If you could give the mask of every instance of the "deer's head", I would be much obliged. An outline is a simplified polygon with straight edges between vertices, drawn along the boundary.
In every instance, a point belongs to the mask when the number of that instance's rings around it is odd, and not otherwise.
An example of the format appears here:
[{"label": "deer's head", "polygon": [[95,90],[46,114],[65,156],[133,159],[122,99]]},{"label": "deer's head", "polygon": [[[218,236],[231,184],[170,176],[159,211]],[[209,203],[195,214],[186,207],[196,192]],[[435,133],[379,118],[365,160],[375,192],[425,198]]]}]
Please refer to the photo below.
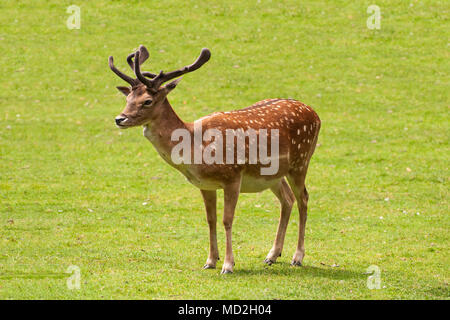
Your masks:
[{"label": "deer's head", "polygon": [[[135,126],[147,124],[153,120],[164,115],[164,102],[169,92],[173,90],[181,79],[180,76],[196,70],[209,60],[211,53],[207,48],[203,48],[200,55],[194,63],[177,70],[166,73],[162,71],[158,74],[154,74],[150,72],[142,71],[140,69],[141,64],[147,60],[149,56],[148,50],[142,44],[138,50],[127,57],[127,61],[137,78],[133,78],[119,71],[114,65],[112,56],[109,57],[109,65],[112,71],[125,81],[129,83],[130,87],[120,86],[116,88],[126,96],[127,103],[125,109],[115,118],[115,122],[118,127],[123,129]],[[173,79],[174,80],[166,84],[165,83]]]}]

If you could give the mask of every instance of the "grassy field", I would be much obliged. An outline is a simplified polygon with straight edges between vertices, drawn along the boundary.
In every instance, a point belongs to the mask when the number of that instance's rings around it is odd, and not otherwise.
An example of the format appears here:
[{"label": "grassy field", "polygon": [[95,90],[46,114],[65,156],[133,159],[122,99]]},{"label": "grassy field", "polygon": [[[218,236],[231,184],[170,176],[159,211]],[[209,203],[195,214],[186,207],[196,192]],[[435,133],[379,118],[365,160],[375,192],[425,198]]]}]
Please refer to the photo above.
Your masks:
[{"label": "grassy field", "polygon": [[[6,1],[0,2],[0,67],[2,72],[0,99],[0,299],[410,299],[449,299],[449,99],[449,16],[447,1],[306,1],[230,0],[220,3],[205,1]],[[138,128],[118,131],[113,119],[123,108],[126,100],[114,87],[125,84],[108,69],[107,58],[112,54],[119,69],[128,70],[125,57],[140,44],[148,46],[151,56],[144,69],[155,71],[178,68],[192,61],[203,46],[212,49],[212,59],[200,70],[186,76],[169,98],[181,118],[188,122],[215,111],[237,109],[266,98],[292,97],[312,106],[323,120],[319,143],[309,169],[307,184],[310,194],[304,266],[298,269],[288,266],[297,243],[298,213],[294,210],[288,228],[283,256],[271,267],[262,264],[276,234],[280,206],[271,192],[240,195],[233,231],[236,266],[233,275],[220,275],[221,259],[216,270],[201,270],[208,253],[208,229],[200,193],[160,158]],[[74,4],[81,8],[81,29],[69,30],[66,25],[68,6]],[[367,28],[367,7],[374,3],[381,8],[381,30]],[[68,290],[66,271],[73,264],[81,271],[81,289]],[[381,289],[367,288],[367,268],[373,264],[380,269]],[[226,238],[220,222],[218,226],[219,250],[223,258]],[[223,192],[219,192],[219,222],[222,218]]]}]

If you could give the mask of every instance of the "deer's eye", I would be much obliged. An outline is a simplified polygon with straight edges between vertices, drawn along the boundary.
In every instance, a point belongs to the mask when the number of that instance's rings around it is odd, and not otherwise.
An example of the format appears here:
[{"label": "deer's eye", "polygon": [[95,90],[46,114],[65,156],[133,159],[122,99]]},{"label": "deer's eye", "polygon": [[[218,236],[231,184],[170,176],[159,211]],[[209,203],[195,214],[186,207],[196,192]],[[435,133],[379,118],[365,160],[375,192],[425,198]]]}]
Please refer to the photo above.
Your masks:
[{"label": "deer's eye", "polygon": [[146,106],[147,106],[151,105],[152,101],[153,100],[149,99],[145,101],[143,105]]}]

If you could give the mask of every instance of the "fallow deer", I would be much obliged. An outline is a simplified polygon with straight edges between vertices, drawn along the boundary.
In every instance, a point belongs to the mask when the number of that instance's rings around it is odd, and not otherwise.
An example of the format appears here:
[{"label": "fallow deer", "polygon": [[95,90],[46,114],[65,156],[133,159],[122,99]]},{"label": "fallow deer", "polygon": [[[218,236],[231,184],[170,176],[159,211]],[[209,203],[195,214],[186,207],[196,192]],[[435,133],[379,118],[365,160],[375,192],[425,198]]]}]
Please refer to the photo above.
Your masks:
[{"label": "fallow deer", "polygon": [[[321,124],[319,117],[311,107],[292,99],[268,99],[258,102],[247,108],[233,111],[213,113],[192,123],[182,121],[174,111],[167,98],[168,93],[174,89],[184,74],[197,70],[210,59],[211,52],[207,49],[202,49],[201,54],[193,64],[171,72],[155,74],[141,70],[141,65],[149,56],[148,50],[142,46],[127,57],[127,62],[134,72],[136,78],[131,77],[118,70],[113,64],[113,56],[109,57],[109,68],[132,87],[116,87],[126,96],[127,106],[115,119],[116,125],[122,129],[143,125],[145,136],[153,145],[165,161],[186,176],[187,180],[200,189],[204,201],[209,228],[210,250],[204,269],[215,268],[219,255],[216,233],[216,190],[224,189],[224,206],[223,223],[226,234],[226,253],[221,273],[232,273],[234,265],[234,258],[232,250],[232,224],[239,193],[258,192],[268,189],[272,191],[281,203],[281,212],[275,241],[264,262],[270,265],[281,255],[286,231],[292,207],[296,199],[299,212],[299,234],[297,247],[292,260],[292,266],[301,266],[305,252],[304,241],[307,212],[308,193],[304,183],[309,163],[315,149]],[[254,129],[258,139],[262,139],[259,134],[266,129],[278,131],[278,154],[273,154],[278,162],[278,170],[270,175],[261,175],[261,169],[266,166],[259,160],[255,163],[250,163],[248,150],[250,139],[245,139],[245,163],[240,162],[234,163],[225,162],[211,163],[181,163],[172,159],[171,154],[177,142],[173,140],[172,133],[178,129],[185,130],[195,141],[195,126],[199,122],[204,130],[213,129],[225,135],[228,129],[240,130]],[[200,140],[202,151],[212,142]],[[238,153],[238,145],[230,151]],[[272,143],[272,139],[267,141],[269,150]],[[196,152],[194,147],[189,156]]]}]

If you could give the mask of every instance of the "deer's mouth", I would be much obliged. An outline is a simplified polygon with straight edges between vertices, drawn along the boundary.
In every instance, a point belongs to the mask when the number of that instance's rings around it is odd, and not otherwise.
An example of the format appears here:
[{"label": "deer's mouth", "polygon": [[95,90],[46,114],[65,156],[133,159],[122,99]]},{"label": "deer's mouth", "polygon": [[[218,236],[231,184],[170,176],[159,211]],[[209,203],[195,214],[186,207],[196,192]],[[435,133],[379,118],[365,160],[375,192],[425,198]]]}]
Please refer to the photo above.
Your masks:
[{"label": "deer's mouth", "polygon": [[130,122],[131,122],[129,118],[127,117],[126,117],[119,116],[115,118],[115,123],[118,128],[124,129],[128,127],[130,127]]}]

